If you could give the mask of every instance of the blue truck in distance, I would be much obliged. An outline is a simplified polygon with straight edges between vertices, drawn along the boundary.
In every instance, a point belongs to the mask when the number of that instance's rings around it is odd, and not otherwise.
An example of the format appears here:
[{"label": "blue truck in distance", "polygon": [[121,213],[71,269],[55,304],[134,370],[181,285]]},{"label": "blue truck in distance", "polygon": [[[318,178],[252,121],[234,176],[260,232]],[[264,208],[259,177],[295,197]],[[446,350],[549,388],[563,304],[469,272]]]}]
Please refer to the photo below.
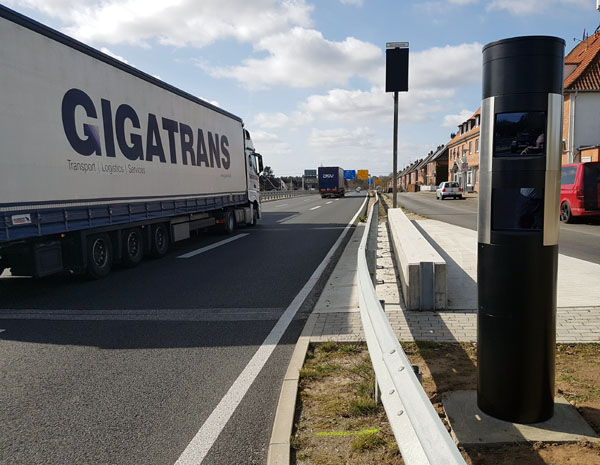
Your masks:
[{"label": "blue truck in distance", "polygon": [[345,187],[344,170],[339,167],[318,167],[318,174],[319,190],[322,198],[331,197],[344,197],[345,193]]}]

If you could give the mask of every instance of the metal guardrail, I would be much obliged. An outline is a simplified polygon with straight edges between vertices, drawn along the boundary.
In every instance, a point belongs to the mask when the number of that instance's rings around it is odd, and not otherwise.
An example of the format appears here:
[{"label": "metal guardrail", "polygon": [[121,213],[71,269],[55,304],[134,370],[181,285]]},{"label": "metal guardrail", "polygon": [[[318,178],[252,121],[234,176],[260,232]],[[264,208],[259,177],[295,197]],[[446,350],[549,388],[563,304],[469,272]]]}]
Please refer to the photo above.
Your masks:
[{"label": "metal guardrail", "polygon": [[289,198],[304,196],[318,194],[318,191],[301,191],[303,190],[295,191],[277,191],[273,190],[275,191],[270,191],[260,192],[260,196],[261,202]]},{"label": "metal guardrail", "polygon": [[362,238],[358,253],[359,306],[367,343],[377,380],[381,393],[381,399],[404,461],[409,465],[467,465],[422,387],[389,322],[377,297],[368,266],[367,256],[373,257],[367,244],[372,234],[376,236],[378,223],[376,211],[379,200],[376,196],[376,201],[370,210],[367,222],[369,226]]}]

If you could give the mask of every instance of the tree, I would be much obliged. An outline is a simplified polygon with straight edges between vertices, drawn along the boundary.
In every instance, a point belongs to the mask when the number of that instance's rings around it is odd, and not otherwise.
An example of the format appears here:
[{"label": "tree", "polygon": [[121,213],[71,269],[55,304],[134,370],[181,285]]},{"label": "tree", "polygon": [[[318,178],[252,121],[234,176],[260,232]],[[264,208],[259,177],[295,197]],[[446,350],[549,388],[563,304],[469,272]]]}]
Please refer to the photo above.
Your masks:
[{"label": "tree", "polygon": [[274,173],[271,167],[265,166],[261,175],[260,176],[260,185],[262,190],[267,190],[278,189],[280,183],[274,178]]}]

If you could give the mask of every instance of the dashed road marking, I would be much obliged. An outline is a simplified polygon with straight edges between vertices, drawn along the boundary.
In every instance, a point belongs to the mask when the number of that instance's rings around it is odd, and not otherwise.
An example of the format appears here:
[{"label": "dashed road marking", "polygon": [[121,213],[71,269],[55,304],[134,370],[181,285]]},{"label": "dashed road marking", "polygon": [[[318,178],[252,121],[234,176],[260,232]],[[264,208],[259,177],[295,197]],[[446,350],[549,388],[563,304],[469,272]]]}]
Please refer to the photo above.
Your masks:
[{"label": "dashed road marking", "polygon": [[278,222],[276,223],[282,223],[286,221],[290,220],[299,216],[299,214],[294,214],[292,215],[276,221]]},{"label": "dashed road marking", "polygon": [[190,258],[202,253],[203,253],[216,248],[220,246],[242,238],[250,234],[248,233],[243,233],[235,236],[218,242],[202,248],[187,253],[179,256],[176,258]]},{"label": "dashed road marking", "polygon": [[321,205],[317,206],[316,206],[312,208],[309,209],[311,210],[315,210],[322,207],[321,206]]}]

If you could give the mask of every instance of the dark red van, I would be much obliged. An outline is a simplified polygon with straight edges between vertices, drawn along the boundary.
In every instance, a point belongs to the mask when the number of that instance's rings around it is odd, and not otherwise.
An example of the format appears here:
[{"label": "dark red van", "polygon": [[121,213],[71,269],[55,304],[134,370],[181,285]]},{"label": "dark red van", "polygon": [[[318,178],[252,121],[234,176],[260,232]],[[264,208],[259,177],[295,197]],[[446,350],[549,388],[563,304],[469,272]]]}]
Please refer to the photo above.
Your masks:
[{"label": "dark red van", "polygon": [[600,216],[600,162],[588,162],[586,163],[567,164],[562,166],[561,181],[561,196],[560,217],[561,221],[568,223],[572,222],[575,217],[590,216]]}]

